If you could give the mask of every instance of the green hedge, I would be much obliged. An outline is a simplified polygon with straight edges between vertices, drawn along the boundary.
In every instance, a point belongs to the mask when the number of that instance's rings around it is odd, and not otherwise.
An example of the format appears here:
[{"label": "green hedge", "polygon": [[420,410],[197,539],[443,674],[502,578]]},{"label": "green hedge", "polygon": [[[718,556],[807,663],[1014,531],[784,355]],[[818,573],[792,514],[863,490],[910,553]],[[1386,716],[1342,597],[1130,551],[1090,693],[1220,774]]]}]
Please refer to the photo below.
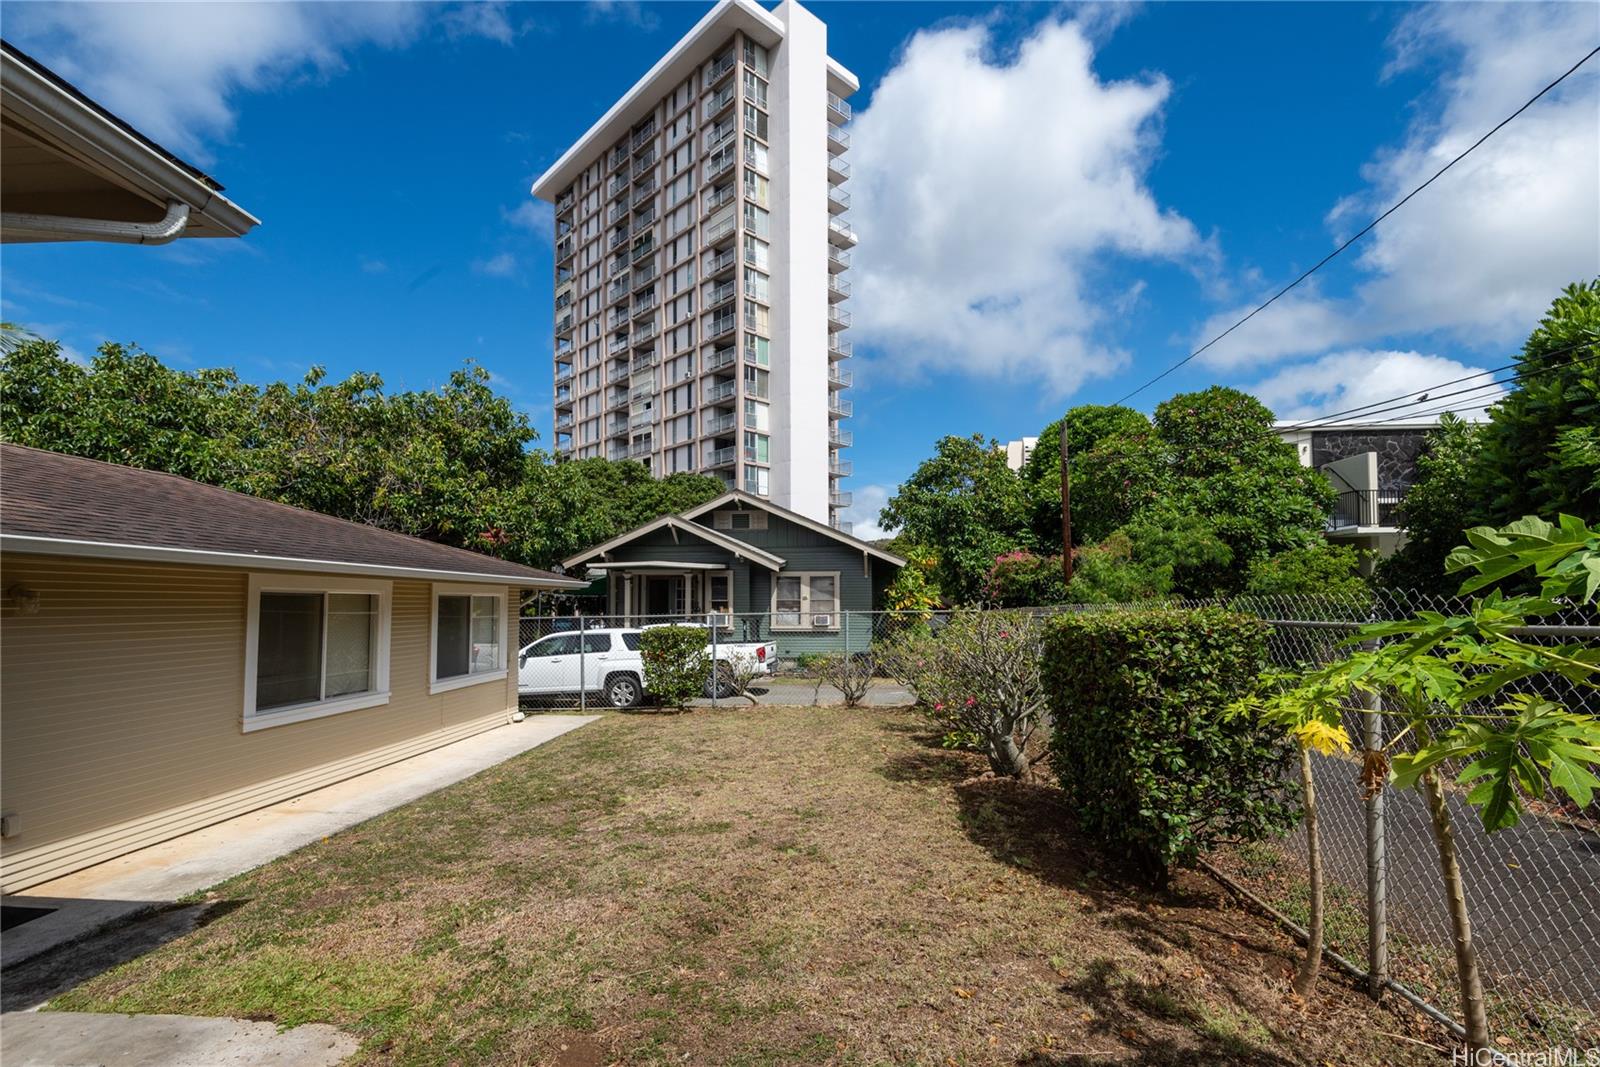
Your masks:
[{"label": "green hedge", "polygon": [[705,648],[708,639],[706,630],[698,627],[674,626],[660,626],[643,629],[640,639],[640,649],[644,672],[644,684],[647,692],[666,705],[680,707],[699,694],[705,686],[710,664]]},{"label": "green hedge", "polygon": [[1282,732],[1224,712],[1230,702],[1247,692],[1266,664],[1267,625],[1256,619],[1215,608],[1069,614],[1051,619],[1044,637],[1044,679],[1053,714],[1052,763],[1081,829],[1102,842],[1108,852],[1124,855],[1163,874],[1224,842],[1257,840],[1289,830],[1299,818],[1299,801],[1288,773],[1295,751]]}]

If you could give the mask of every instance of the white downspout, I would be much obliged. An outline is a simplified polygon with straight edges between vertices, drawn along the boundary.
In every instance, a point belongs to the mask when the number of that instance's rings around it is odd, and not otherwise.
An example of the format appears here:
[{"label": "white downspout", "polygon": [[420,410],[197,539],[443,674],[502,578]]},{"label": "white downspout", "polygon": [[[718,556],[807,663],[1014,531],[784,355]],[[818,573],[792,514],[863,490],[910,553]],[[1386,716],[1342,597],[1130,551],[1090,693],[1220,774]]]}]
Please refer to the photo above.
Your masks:
[{"label": "white downspout", "polygon": [[167,212],[163,219],[148,223],[124,222],[100,219],[7,212],[0,216],[0,230],[8,240],[59,240],[63,238],[137,244],[166,244],[178,238],[185,230],[190,214],[189,204],[173,199],[167,202]]}]

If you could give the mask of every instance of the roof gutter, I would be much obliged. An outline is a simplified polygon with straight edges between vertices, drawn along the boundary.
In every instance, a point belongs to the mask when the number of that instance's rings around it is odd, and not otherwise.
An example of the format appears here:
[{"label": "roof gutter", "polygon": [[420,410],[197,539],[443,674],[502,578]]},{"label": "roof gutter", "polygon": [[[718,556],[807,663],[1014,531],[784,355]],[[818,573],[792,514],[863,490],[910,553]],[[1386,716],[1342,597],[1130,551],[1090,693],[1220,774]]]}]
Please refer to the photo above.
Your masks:
[{"label": "roof gutter", "polygon": [[0,534],[0,549],[21,554],[62,556],[130,561],[173,563],[204,566],[220,566],[251,570],[264,570],[355,575],[438,581],[486,583],[530,589],[581,589],[589,587],[589,581],[569,578],[524,576],[260,555],[235,552],[89,541],[30,535]]},{"label": "roof gutter", "polygon": [[180,200],[220,229],[234,236],[243,236],[260,221],[218,192],[216,187],[199,178],[61,87],[8,48],[0,65],[0,83],[7,97],[6,108],[27,125],[49,134],[88,163],[106,173],[129,177],[148,195],[154,194],[158,203]]},{"label": "roof gutter", "polygon": [[176,199],[168,199],[166,215],[159,221],[145,223],[76,217],[7,212],[0,216],[0,228],[11,240],[89,240],[119,243],[157,245],[170,243],[182,235],[187,226],[191,210],[188,204]]}]

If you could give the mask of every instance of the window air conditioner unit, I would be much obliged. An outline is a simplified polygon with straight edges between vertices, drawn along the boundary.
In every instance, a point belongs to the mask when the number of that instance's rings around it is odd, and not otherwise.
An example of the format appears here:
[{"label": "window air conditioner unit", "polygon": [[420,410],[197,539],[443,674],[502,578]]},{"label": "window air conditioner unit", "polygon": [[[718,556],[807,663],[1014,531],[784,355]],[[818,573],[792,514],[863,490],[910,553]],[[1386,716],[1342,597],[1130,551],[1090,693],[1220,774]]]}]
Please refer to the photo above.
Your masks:
[{"label": "window air conditioner unit", "polygon": [[832,617],[828,614],[814,614],[812,617],[812,623],[814,628],[832,628]]},{"label": "window air conditioner unit", "polygon": [[722,629],[732,628],[732,614],[720,613],[713,613],[708,615],[708,625],[715,628]]}]

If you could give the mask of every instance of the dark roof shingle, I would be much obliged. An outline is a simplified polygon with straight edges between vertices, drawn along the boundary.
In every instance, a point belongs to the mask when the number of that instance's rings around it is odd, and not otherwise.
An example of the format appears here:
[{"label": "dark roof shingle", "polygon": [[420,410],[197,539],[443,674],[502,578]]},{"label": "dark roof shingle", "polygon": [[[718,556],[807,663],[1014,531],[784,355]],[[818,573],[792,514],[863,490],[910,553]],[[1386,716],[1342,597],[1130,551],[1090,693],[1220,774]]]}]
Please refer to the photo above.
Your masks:
[{"label": "dark roof shingle", "polygon": [[0,442],[0,536],[29,537],[347,565],[501,578],[544,586],[570,586],[574,580],[488,556],[242,494],[173,475]]}]

